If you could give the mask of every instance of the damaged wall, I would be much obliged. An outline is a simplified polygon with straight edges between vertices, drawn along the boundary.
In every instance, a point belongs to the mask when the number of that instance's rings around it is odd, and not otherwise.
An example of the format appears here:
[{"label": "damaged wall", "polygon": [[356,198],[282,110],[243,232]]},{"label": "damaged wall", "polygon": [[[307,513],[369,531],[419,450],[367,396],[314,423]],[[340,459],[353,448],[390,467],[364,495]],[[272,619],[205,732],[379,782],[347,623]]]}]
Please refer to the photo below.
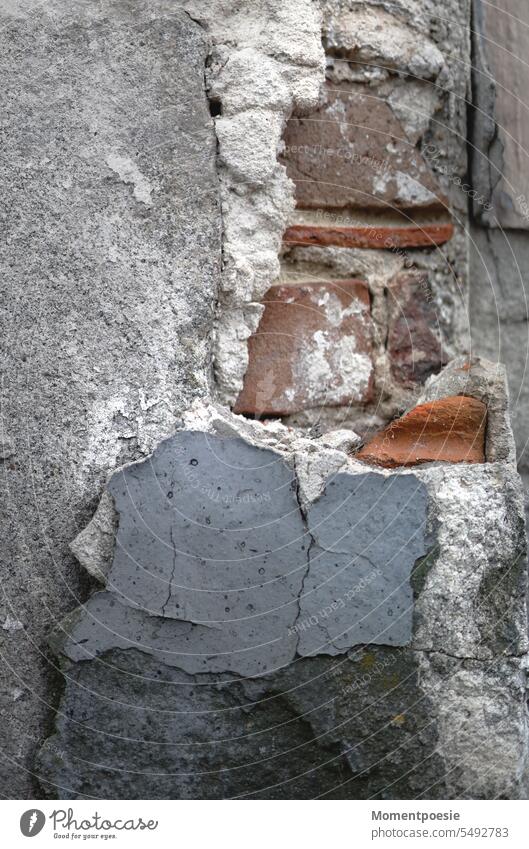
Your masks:
[{"label": "damaged wall", "polygon": [[301,436],[281,425],[248,424],[220,408],[195,404],[179,433],[161,443],[148,462],[132,465],[114,475],[107,488],[118,514],[116,545],[103,588],[59,626],[51,640],[67,682],[54,733],[45,744],[39,758],[41,779],[51,796],[142,798],[524,798],[526,793],[527,722],[525,701],[526,605],[525,533],[520,482],[515,469],[503,379],[488,364],[456,362],[427,387],[425,401],[463,390],[486,403],[489,411],[487,463],[440,463],[389,471],[368,466],[339,448]]},{"label": "damaged wall", "polygon": [[[10,133],[1,177],[6,211],[2,312],[4,347],[1,454],[4,491],[1,508],[4,533],[2,623],[2,785],[11,797],[32,798],[41,792],[35,780],[34,755],[56,705],[60,677],[46,647],[46,636],[57,621],[87,595],[87,586],[67,547],[94,509],[105,479],[118,465],[147,455],[170,432],[193,398],[209,392],[215,346],[228,348],[233,326],[242,327],[238,351],[245,346],[245,319],[239,306],[235,325],[213,326],[216,305],[236,289],[244,302],[261,297],[276,273],[284,212],[291,201],[274,154],[284,120],[292,106],[315,103],[321,60],[318,11],[308,2],[256,4],[252,16],[230,3],[106,0],[95,8],[88,0],[53,0],[37,13],[24,3],[2,9],[4,79],[3,112]],[[224,99],[224,114],[215,133],[211,95],[210,76]],[[249,126],[253,142],[245,164],[237,161]],[[267,64],[266,104],[259,95],[259,76]],[[278,189],[258,192],[266,179]],[[241,64],[249,86],[241,90]],[[263,238],[246,239],[252,228]]]},{"label": "damaged wall", "polygon": [[[462,185],[466,171],[466,105],[468,82],[470,4],[453,3],[441,20],[434,4],[330,2],[322,3],[322,41],[325,52],[325,81],[316,110],[295,110],[286,125],[279,156],[293,182],[296,207],[289,216],[282,252],[281,297],[286,302],[312,297],[314,308],[326,316],[316,332],[305,308],[281,313],[270,306],[279,290],[270,290],[263,300],[266,311],[250,343],[250,365],[234,410],[253,415],[282,415],[285,422],[319,431],[345,425],[366,436],[412,403],[425,380],[455,355],[469,349],[467,309],[468,283],[466,224],[468,203]],[[330,340],[335,324],[332,293],[344,294],[352,279],[363,282],[370,302],[362,318],[363,329],[339,328],[339,344],[350,352],[336,369],[337,343]],[[284,387],[288,364],[292,374],[303,374],[296,386]],[[282,397],[267,403],[266,395],[282,387]],[[349,376],[345,364],[356,360],[358,364]]]},{"label": "damaged wall", "polygon": [[4,10],[1,32],[3,73],[2,112],[8,129],[2,165],[4,232],[1,309],[3,348],[2,389],[2,589],[0,624],[2,692],[0,747],[2,785],[12,798],[33,798],[40,792],[35,781],[34,755],[55,707],[60,679],[46,647],[46,637],[60,618],[86,597],[86,583],[67,547],[94,510],[107,475],[120,464],[143,457],[174,429],[182,409],[208,389],[214,307],[220,277],[221,235],[215,136],[204,90],[204,69],[209,46],[201,27],[171,2],[103,2],[53,0],[36,14],[19,9]]},{"label": "damaged wall", "polygon": [[[5,489],[3,664],[2,782],[8,796],[80,798],[325,797],[523,798],[527,793],[525,681],[526,565],[522,507],[502,370],[468,358],[467,295],[466,101],[469,83],[469,3],[444,0],[442,17],[434,1],[266,0],[256,3],[107,0],[95,10],[88,0],[52,0],[38,19],[22,10],[5,13],[5,109],[13,140],[3,179],[9,199],[18,191],[5,260],[7,350],[2,421]],[[424,404],[444,427],[424,455]],[[399,462],[388,463],[386,449],[399,429],[408,435]],[[372,434],[405,409],[409,414],[371,440]],[[30,120],[14,106],[21,90]],[[27,65],[12,64],[9,50],[27,57]],[[81,577],[68,546],[92,580]]]}]

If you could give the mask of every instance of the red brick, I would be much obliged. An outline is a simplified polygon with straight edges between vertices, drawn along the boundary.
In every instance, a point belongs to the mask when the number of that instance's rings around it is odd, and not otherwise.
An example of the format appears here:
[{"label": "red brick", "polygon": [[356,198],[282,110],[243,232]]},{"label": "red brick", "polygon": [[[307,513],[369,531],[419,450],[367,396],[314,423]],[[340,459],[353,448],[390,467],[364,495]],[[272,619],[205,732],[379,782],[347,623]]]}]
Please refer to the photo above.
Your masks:
[{"label": "red brick", "polygon": [[442,210],[448,204],[429,166],[414,144],[410,142],[388,103],[365,85],[342,83],[339,88],[328,81],[325,86],[325,103],[308,117],[290,118],[284,135],[285,150],[281,158],[296,187],[295,192],[297,207],[304,209],[330,209],[345,208],[380,211],[421,209],[426,210]]},{"label": "red brick", "polygon": [[369,292],[366,283],[358,280],[341,280],[335,282],[309,283],[271,287],[264,300],[265,310],[256,333],[249,339],[249,363],[242,391],[234,408],[235,412],[256,415],[285,415],[320,405],[339,406],[370,401],[373,388],[372,335]]},{"label": "red brick", "polygon": [[433,298],[426,273],[410,271],[398,274],[388,287],[388,332],[387,347],[392,375],[401,384],[407,386],[424,383],[430,375],[438,372],[447,361],[441,340],[437,308]]},{"label": "red brick", "polygon": [[431,461],[478,463],[485,463],[485,434],[487,414],[486,405],[476,399],[465,396],[454,396],[419,405],[403,417],[393,422],[366,445],[356,454],[356,458],[370,464],[391,468],[402,466],[412,466]]},{"label": "red brick", "polygon": [[453,237],[454,229],[453,224],[449,222],[438,224],[427,224],[420,226],[324,226],[301,224],[290,225],[287,229],[284,236],[284,244],[302,245],[334,246],[352,248],[392,249],[424,247],[432,247],[444,244]]}]

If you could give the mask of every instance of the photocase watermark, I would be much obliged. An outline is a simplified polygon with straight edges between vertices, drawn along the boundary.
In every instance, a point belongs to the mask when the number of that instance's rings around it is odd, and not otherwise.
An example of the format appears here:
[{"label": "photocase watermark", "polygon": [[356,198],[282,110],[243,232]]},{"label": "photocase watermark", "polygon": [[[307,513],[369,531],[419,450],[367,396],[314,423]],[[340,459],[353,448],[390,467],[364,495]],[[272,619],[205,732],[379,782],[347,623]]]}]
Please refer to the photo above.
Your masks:
[{"label": "photocase watermark", "polygon": [[[390,654],[381,655],[377,658],[373,651],[366,652],[360,646],[355,653],[348,655],[348,660],[358,665],[362,671],[355,670],[355,678],[339,691],[341,696],[347,696],[368,687],[371,682],[382,675],[387,674],[407,650],[405,646],[392,649]],[[328,677],[336,679],[341,683],[344,675],[344,666],[342,662],[327,672]]]},{"label": "photocase watermark", "polygon": [[355,596],[361,593],[378,577],[382,576],[382,569],[375,569],[365,577],[360,579],[357,584],[350,588],[345,595],[333,601],[305,619],[299,620],[288,629],[288,636],[301,633],[319,624],[320,621],[326,619],[338,610],[345,608],[347,602],[352,600]]},{"label": "photocase watermark", "polygon": [[[368,224],[370,225],[362,225],[362,229],[364,238],[369,239],[371,243],[377,243],[375,249],[381,249],[389,251],[402,259],[404,268],[409,270],[415,266],[415,261],[408,251],[396,243],[395,236],[384,232],[384,227]],[[339,227],[351,227],[351,221],[349,217],[337,213],[319,209],[314,211],[314,223],[318,226],[328,226],[333,225]],[[433,293],[425,278],[421,285],[424,289],[424,293],[427,300],[433,300]]]},{"label": "photocase watermark", "polygon": [[45,824],[46,820],[45,814],[40,809],[30,809],[23,813],[20,819],[20,832],[26,837],[33,837],[39,834],[42,830]]},{"label": "photocase watermark", "polygon": [[492,211],[493,207],[489,201],[481,195],[470,185],[464,182],[460,176],[451,171],[439,161],[442,155],[441,151],[433,144],[428,144],[421,151],[430,165],[435,165],[436,172],[444,176],[454,185],[459,188],[470,198],[477,204],[487,211]]},{"label": "photocase watermark", "polygon": [[[242,490],[238,492],[224,492],[220,486],[216,488],[212,483],[204,484],[204,477],[198,469],[199,461],[195,458],[189,458],[183,449],[177,448],[176,455],[180,461],[183,475],[187,486],[198,491],[203,496],[216,503],[228,505],[239,504],[262,503],[271,501],[271,495],[269,491],[258,492],[254,490]],[[167,498],[171,500],[174,492],[168,491]]]},{"label": "photocase watermark", "polygon": [[158,828],[158,820],[152,819],[145,819],[141,816],[129,818],[121,818],[111,819],[96,812],[88,816],[75,817],[73,808],[53,810],[47,817],[42,810],[33,808],[24,812],[20,819],[20,831],[26,837],[33,837],[38,835],[48,822],[52,829],[54,838],[62,839],[81,840],[98,838],[102,840],[115,839],[119,832],[154,831]]}]

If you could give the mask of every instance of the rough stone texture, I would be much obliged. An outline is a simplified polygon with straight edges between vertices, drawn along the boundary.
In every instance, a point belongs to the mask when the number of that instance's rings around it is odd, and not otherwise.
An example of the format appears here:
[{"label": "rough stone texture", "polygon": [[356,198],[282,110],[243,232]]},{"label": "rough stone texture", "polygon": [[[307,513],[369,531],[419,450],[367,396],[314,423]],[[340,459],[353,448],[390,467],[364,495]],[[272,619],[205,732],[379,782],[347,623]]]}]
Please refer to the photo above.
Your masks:
[{"label": "rough stone texture", "polygon": [[414,470],[414,476],[427,487],[429,498],[429,531],[435,542],[427,558],[415,571],[415,584],[418,595],[415,606],[414,648],[430,651],[438,650],[460,658],[489,659],[500,653],[522,656],[527,650],[527,628],[525,602],[527,587],[522,493],[516,470],[508,464],[496,462],[483,465],[430,465]]},{"label": "rough stone texture", "polygon": [[320,439],[321,444],[327,447],[347,452],[353,448],[358,446],[361,440],[359,436],[350,430],[342,429],[330,431],[323,435]]},{"label": "rough stone texture", "polygon": [[299,285],[271,287],[264,300],[265,310],[257,331],[249,340],[249,363],[242,391],[233,410],[254,415],[285,415],[319,404],[335,406],[369,401],[372,394],[373,368],[369,292],[365,283],[357,280],[342,280],[336,283],[306,283]]},{"label": "rough stone texture", "polygon": [[292,117],[287,124],[281,161],[285,163],[288,176],[294,181],[296,205],[304,209],[333,209],[348,208],[366,210],[372,209],[383,210],[444,209],[446,203],[427,164],[415,147],[411,144],[389,105],[364,85],[342,82],[338,90],[333,82],[327,81],[323,91],[324,102],[317,110],[304,117]]},{"label": "rough stone texture", "polygon": [[24,624],[19,630],[1,631],[2,677],[0,752],[2,794],[15,798],[34,798],[40,792],[34,781],[34,753],[45,733],[57,696],[56,664],[46,653],[46,637],[53,625],[80,601],[86,585],[69,552],[69,543],[88,519],[108,473],[118,464],[147,455],[159,439],[173,431],[179,412],[207,388],[213,313],[220,270],[220,225],[215,168],[215,139],[204,90],[204,66],[209,48],[199,25],[167,0],[101,2],[51,0],[33,11],[11,4],[2,4],[2,118],[5,129],[1,174],[3,242],[0,309],[3,345],[2,406],[3,427],[9,427],[9,457],[1,464],[2,600],[1,622],[8,616]]},{"label": "rough stone texture", "polygon": [[525,483],[526,497],[529,490],[529,455],[527,446],[529,413],[529,383],[527,376],[529,352],[528,296],[527,283],[529,276],[529,238],[526,234],[512,231],[508,232],[473,227],[472,234],[470,307],[470,320],[472,332],[472,351],[497,363],[499,373],[505,372],[508,381],[512,422],[519,468]]},{"label": "rough stone texture", "polygon": [[[436,754],[443,763],[443,775],[446,798],[480,799],[526,799],[528,791],[527,778],[527,752],[516,742],[526,735],[527,712],[524,704],[526,684],[524,667],[517,658],[499,658],[493,663],[480,663],[470,660],[462,662],[438,652],[428,656],[426,663],[422,657],[419,663],[421,684],[431,698],[431,720],[435,723],[439,735]],[[433,798],[443,784],[438,779],[417,791],[417,797],[424,799]],[[512,700],[511,707],[506,706],[506,700]]]},{"label": "rough stone texture", "polygon": [[443,349],[437,313],[433,300],[429,295],[431,291],[428,281],[428,275],[424,273],[408,273],[400,273],[388,286],[388,327],[387,348],[392,373],[396,380],[406,385],[424,382],[430,375],[438,373],[447,360]]},{"label": "rough stone texture", "polygon": [[117,516],[113,499],[109,492],[105,489],[94,515],[87,527],[80,532],[70,545],[70,550],[82,566],[94,577],[104,583],[107,577],[112,561],[117,525]]},{"label": "rough stone texture", "polygon": [[[418,9],[422,4],[424,13],[426,4],[394,3],[380,3],[368,10],[363,3],[353,2],[331,2],[323,5],[335,13],[325,21],[324,38],[326,50],[330,56],[345,59],[349,67],[340,71],[343,76],[360,77],[367,67],[371,83],[386,78],[392,73],[398,72],[409,75],[417,79],[436,80],[445,69],[445,61],[442,53],[433,42],[420,31],[422,21],[414,19],[414,30],[401,17],[404,11],[412,11],[412,4]],[[393,8],[389,12],[384,6]]]},{"label": "rough stone texture", "polygon": [[475,217],[486,226],[528,230],[529,226],[529,120],[524,107],[529,79],[529,71],[525,61],[527,28],[529,24],[529,9],[525,0],[508,0],[500,6],[478,0],[474,0],[473,70],[472,178],[475,195],[473,205]]},{"label": "rough stone texture", "polygon": [[525,232],[529,227],[529,189],[527,159],[527,140],[529,129],[525,107],[527,76],[523,39],[527,30],[528,14],[527,4],[514,0],[495,6],[474,0],[473,68],[472,181],[477,197],[473,202],[474,224],[471,231],[470,320],[473,352],[505,364],[511,400],[512,419],[520,472],[524,478],[528,511],[529,507],[529,465],[527,451],[527,423],[529,419],[529,391],[526,376],[529,343],[526,281],[529,276],[529,238]]},{"label": "rough stone texture", "polygon": [[[163,443],[152,459],[115,474],[109,488],[128,493],[117,500],[129,555],[147,551],[149,537],[157,547],[163,522],[179,532],[175,540],[202,542],[211,568],[217,555],[207,549],[209,532],[223,545],[231,546],[229,527],[215,531],[215,521],[205,527],[205,516],[227,517],[236,495],[244,495],[242,515],[269,536],[272,562],[280,563],[282,547],[275,527],[284,527],[294,548],[310,539],[297,603],[291,594],[292,583],[278,578],[284,603],[272,640],[263,640],[261,662],[256,659],[239,617],[230,629],[225,611],[206,623],[192,620],[194,600],[181,614],[175,603],[189,593],[181,577],[194,579],[195,596],[210,585],[209,571],[198,560],[192,576],[187,570],[187,557],[175,549],[175,570],[168,575],[170,608],[156,612],[119,593],[113,581],[57,628],[51,644],[60,657],[67,684],[54,732],[42,748],[39,763],[46,794],[66,798],[461,798],[523,798],[527,792],[527,720],[525,704],[526,586],[525,536],[519,479],[510,461],[471,466],[430,465],[409,473],[380,471],[373,473],[343,453],[277,424],[250,423],[217,407],[195,405],[185,417],[185,430]],[[250,498],[245,475],[252,462],[294,509],[284,506],[266,526],[279,496],[277,492],[266,507]],[[153,550],[153,561],[142,555],[143,572],[129,559],[128,576],[141,581],[143,599],[150,600],[159,580],[154,571],[163,558]],[[171,503],[141,525],[137,520],[142,488],[149,492],[157,479],[161,498]],[[179,493],[178,482],[188,469],[196,469],[195,485]],[[269,598],[269,580],[254,584],[255,600]],[[225,485],[223,502],[209,496],[213,478]],[[289,647],[290,659],[277,666],[277,644]],[[208,630],[214,630],[216,642],[203,652]],[[236,600],[249,588],[235,587]],[[229,654],[222,653],[227,641],[233,640]],[[382,645],[354,645],[369,639]],[[321,472],[327,462],[328,476],[321,482]]]},{"label": "rough stone texture", "polygon": [[485,436],[487,417],[487,407],[481,401],[460,395],[448,397],[419,405],[400,419],[393,422],[359,451],[355,457],[365,462],[390,468],[415,465],[435,461],[458,463],[485,463]]}]

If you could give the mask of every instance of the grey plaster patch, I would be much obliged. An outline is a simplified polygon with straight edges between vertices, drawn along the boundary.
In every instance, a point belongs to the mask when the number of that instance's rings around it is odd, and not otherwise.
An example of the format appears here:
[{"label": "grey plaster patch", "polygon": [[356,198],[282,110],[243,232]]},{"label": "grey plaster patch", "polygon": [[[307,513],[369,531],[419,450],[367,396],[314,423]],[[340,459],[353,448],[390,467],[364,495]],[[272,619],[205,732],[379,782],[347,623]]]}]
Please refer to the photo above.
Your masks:
[{"label": "grey plaster patch", "polygon": [[81,615],[75,613],[58,627],[50,640],[53,650],[74,662],[103,658],[106,653],[114,649],[140,651],[167,666],[178,668],[191,675],[207,672],[250,677],[275,672],[293,659],[297,642],[280,621],[267,622],[264,616],[248,616],[230,628],[216,623],[208,624],[154,616],[147,616],[139,610],[124,603],[114,592],[100,592],[93,595],[86,604]]},{"label": "grey plaster patch", "polygon": [[412,475],[388,477],[373,473],[351,475],[341,472],[328,482],[323,493],[307,512],[308,527],[314,541],[310,551],[310,567],[304,584],[296,630],[299,635],[298,651],[302,656],[318,653],[339,654],[360,643],[395,645],[408,645],[412,635],[413,597],[410,579],[415,561],[426,554],[425,528],[428,499],[425,487]]},{"label": "grey plaster patch", "polygon": [[128,602],[149,614],[208,624],[235,637],[243,621],[249,629],[272,632],[291,620],[306,564],[307,539],[296,496],[296,482],[293,471],[279,454],[255,447],[239,439],[224,439],[198,432],[182,432],[162,443],[147,462],[128,467],[114,475],[108,486],[120,516],[113,564],[108,577],[108,585]]},{"label": "grey plaster patch", "polygon": [[270,622],[263,616],[249,616],[229,627],[216,623],[208,624],[146,615],[141,611],[128,605],[113,592],[101,592],[93,595],[85,605],[81,615],[76,612],[58,627],[50,640],[53,650],[74,662],[103,658],[106,653],[114,649],[139,651],[168,666],[180,669],[191,675],[203,673],[228,673],[229,679],[235,674],[247,677],[274,673],[294,658],[296,639],[287,633],[281,622],[270,618]]}]

